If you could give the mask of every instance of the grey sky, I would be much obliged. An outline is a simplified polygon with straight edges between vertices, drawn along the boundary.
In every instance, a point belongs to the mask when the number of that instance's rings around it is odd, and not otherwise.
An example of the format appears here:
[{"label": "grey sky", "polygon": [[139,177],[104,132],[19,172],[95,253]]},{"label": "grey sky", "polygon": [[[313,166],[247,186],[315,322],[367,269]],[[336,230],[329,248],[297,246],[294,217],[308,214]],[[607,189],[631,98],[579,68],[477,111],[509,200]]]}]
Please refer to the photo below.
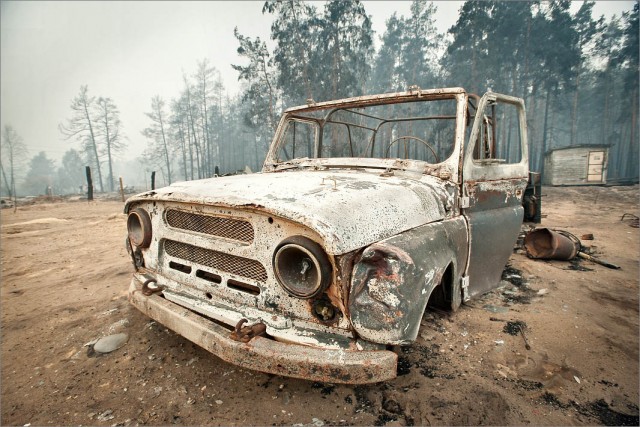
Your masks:
[{"label": "grey sky", "polygon": [[[88,85],[90,95],[111,97],[119,108],[125,132],[129,139],[130,147],[123,157],[137,157],[147,143],[141,133],[148,121],[143,112],[149,111],[152,96],[159,95],[168,100],[179,95],[182,88],[182,74],[195,72],[197,61],[207,58],[220,71],[229,95],[238,92],[237,74],[229,64],[242,63],[236,53],[237,43],[232,30],[237,26],[241,34],[269,40],[272,15],[261,15],[263,1],[189,2],[150,1],[136,2],[106,2],[0,1],[0,55],[1,125],[10,124],[24,139],[30,150],[30,157],[44,150],[49,157],[58,161],[68,148],[78,148],[78,144],[65,141],[58,130],[58,124],[66,121],[70,114],[69,103],[83,84]],[[366,12],[371,15],[376,38],[384,32],[385,21],[395,10],[400,15],[408,15],[410,1],[364,1]],[[463,1],[436,2],[438,7],[437,20],[440,30],[444,32],[456,22],[458,9]],[[596,16],[618,14],[633,7],[633,1],[599,1],[594,10]]]}]

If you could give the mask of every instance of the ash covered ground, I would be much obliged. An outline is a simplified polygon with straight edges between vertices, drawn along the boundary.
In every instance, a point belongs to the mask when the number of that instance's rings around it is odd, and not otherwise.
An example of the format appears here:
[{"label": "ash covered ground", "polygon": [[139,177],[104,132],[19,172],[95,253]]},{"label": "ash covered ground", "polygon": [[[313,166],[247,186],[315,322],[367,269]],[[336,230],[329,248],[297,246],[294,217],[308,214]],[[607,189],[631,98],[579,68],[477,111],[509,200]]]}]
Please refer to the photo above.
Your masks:
[{"label": "ash covered ground", "polygon": [[[224,362],[149,319],[128,304],[126,294],[132,269],[124,244],[126,228],[122,202],[103,200],[92,202],[57,199],[1,211],[2,276],[0,295],[2,312],[1,391],[1,425],[312,425],[502,425],[525,424],[548,425],[638,425],[638,366],[639,330],[638,291],[639,229],[620,219],[624,213],[638,214],[638,187],[543,188],[543,226],[566,230],[578,236],[592,232],[594,240],[583,242],[592,254],[622,267],[615,271],[582,259],[574,262],[531,260],[522,251],[513,253],[499,288],[465,305],[454,315],[436,312],[425,314],[417,343],[401,349],[397,380],[366,386],[323,384],[248,371]],[[103,336],[123,332],[130,336],[125,346],[109,354],[99,355],[84,345]],[[529,351],[519,329],[525,330]]]}]

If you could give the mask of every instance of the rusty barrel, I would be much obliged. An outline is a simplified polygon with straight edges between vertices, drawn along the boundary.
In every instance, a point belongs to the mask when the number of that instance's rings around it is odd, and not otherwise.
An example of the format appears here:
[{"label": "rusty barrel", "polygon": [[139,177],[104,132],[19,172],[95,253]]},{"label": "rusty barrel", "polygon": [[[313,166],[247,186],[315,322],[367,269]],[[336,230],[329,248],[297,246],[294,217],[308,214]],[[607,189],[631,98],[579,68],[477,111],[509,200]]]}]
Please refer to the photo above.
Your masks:
[{"label": "rusty barrel", "polygon": [[543,259],[570,260],[576,256],[580,248],[580,242],[573,240],[567,236],[547,228],[539,228],[527,234],[524,240],[524,245],[528,253],[532,258]]}]

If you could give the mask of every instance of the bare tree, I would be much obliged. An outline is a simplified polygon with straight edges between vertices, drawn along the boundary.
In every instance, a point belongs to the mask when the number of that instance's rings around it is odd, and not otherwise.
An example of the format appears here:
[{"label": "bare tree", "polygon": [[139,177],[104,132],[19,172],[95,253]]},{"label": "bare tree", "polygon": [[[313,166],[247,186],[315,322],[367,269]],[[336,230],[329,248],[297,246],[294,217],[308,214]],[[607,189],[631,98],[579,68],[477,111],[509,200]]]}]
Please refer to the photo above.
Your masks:
[{"label": "bare tree", "polygon": [[113,192],[115,183],[113,175],[113,155],[123,150],[125,147],[121,130],[121,122],[119,116],[119,111],[111,98],[99,97],[95,106],[96,114],[96,126],[97,128],[96,135],[102,138],[104,144],[103,149],[107,157],[109,173],[109,190]]},{"label": "bare tree", "polygon": [[186,103],[188,119],[188,130],[190,127],[190,134],[193,139],[193,147],[195,148],[196,162],[198,169],[198,178],[204,178],[201,161],[204,157],[204,153],[203,153],[198,140],[198,135],[195,128],[196,114],[196,109],[192,98],[190,84],[186,75],[183,73],[183,79],[185,86],[184,96],[186,96]]},{"label": "bare tree", "polygon": [[104,191],[101,170],[100,159],[97,140],[94,131],[94,122],[90,113],[95,101],[95,97],[89,97],[88,92],[88,87],[85,85],[80,87],[80,92],[71,102],[72,117],[68,120],[67,125],[60,124],[59,129],[67,139],[74,138],[82,143],[83,150],[87,155],[87,157],[94,160],[101,193]]},{"label": "bare tree", "polygon": [[[28,152],[27,148],[22,139],[10,125],[5,125],[2,134],[2,140],[1,145],[2,155],[0,158],[0,166],[2,170],[2,177],[10,197],[14,196],[14,207],[16,206],[15,202],[16,196],[16,171],[21,167],[27,156]],[[6,165],[8,169],[9,178],[7,180],[5,166]]]},{"label": "bare tree", "polygon": [[217,154],[217,150],[213,146],[213,142],[210,137],[209,109],[212,101],[212,92],[214,88],[213,78],[217,71],[214,67],[210,67],[206,58],[198,63],[196,72],[194,76],[195,80],[195,91],[194,95],[198,102],[201,116],[200,120],[201,124],[202,136],[205,152],[205,171],[209,177],[213,171],[213,162],[214,154]]},{"label": "bare tree", "polygon": [[12,188],[10,182],[7,178],[2,161],[1,156],[0,159],[0,169],[2,177],[2,181],[5,185],[6,191],[10,198],[12,197]]},{"label": "bare tree", "polygon": [[185,181],[189,180],[189,163],[187,160],[187,151],[190,151],[190,159],[191,179],[193,179],[193,154],[190,142],[186,109],[185,104],[185,97],[183,96],[178,99],[171,100],[170,130],[172,137],[181,156],[184,179]]},{"label": "bare tree", "polygon": [[142,134],[150,140],[150,148],[149,153],[158,156],[157,160],[164,164],[164,172],[170,185],[172,181],[171,166],[171,161],[169,149],[169,143],[165,129],[167,118],[164,110],[165,102],[159,95],[152,98],[151,109],[151,113],[145,113],[152,121],[151,126],[143,130]]}]

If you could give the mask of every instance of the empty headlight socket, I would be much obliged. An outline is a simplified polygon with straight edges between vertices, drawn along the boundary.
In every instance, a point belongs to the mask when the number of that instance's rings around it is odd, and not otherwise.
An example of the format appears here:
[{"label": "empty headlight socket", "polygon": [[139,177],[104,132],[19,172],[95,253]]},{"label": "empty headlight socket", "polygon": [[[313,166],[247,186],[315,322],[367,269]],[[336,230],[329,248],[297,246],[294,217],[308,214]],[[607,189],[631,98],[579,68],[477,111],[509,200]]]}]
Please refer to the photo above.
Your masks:
[{"label": "empty headlight socket", "polygon": [[[295,236],[283,240],[278,246],[273,257],[273,267],[277,280],[290,295],[298,298],[309,299],[316,297],[326,290],[331,281],[332,267],[327,255],[319,244],[304,236]],[[307,281],[312,282],[308,285]]]},{"label": "empty headlight socket", "polygon": [[127,220],[127,229],[129,238],[134,245],[139,248],[146,248],[150,246],[152,235],[152,228],[150,216],[147,211],[141,208],[136,208],[129,213]]}]

